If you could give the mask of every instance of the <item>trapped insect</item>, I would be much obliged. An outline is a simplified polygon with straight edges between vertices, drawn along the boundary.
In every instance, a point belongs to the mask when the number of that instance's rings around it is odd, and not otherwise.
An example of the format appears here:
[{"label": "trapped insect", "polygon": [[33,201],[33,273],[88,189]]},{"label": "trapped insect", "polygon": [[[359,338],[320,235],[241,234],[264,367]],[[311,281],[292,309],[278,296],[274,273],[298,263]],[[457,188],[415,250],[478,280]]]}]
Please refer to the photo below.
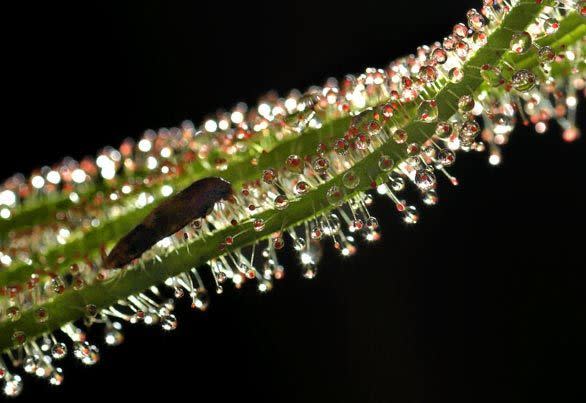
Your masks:
[{"label": "trapped insect", "polygon": [[105,259],[105,266],[110,269],[123,267],[140,256],[160,240],[175,233],[196,219],[205,217],[211,210],[217,202],[228,199],[233,193],[231,185],[228,181],[217,177],[210,177],[196,181],[180,192],[161,203],[139,224],[121,239],[117,243]]}]

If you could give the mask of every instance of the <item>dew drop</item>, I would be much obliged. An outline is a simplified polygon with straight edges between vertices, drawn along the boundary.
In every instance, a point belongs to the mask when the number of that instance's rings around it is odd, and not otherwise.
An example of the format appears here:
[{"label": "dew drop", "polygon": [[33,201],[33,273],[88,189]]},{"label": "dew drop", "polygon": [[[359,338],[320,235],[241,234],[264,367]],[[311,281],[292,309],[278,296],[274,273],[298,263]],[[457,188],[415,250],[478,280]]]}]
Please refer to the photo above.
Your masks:
[{"label": "dew drop", "polygon": [[553,49],[548,46],[544,46],[539,50],[539,54],[538,52],[540,62],[545,63],[549,63],[554,61],[555,57],[555,53]]},{"label": "dew drop", "polygon": [[276,236],[278,237],[274,237],[272,240],[273,247],[277,250],[279,250],[283,248],[285,243],[283,238],[280,236]]},{"label": "dew drop", "polygon": [[436,63],[442,65],[440,64],[444,64],[447,60],[447,54],[446,50],[440,47],[435,49],[434,49],[431,55],[432,60]]},{"label": "dew drop", "polygon": [[462,41],[458,41],[455,45],[455,52],[457,56],[461,59],[466,59],[468,55],[470,50],[469,46],[466,42]]},{"label": "dew drop", "polygon": [[253,229],[258,232],[262,231],[265,227],[265,223],[263,219],[259,218],[257,219],[255,219],[253,223]]},{"label": "dew drop", "polygon": [[376,230],[378,227],[379,226],[378,221],[375,216],[370,216],[366,221],[366,225],[368,229],[372,230]]},{"label": "dew drop", "polygon": [[552,17],[547,19],[544,22],[544,27],[545,33],[549,35],[554,33],[558,30],[559,26],[559,21],[555,18]]},{"label": "dew drop", "polygon": [[360,178],[354,171],[350,170],[343,174],[342,181],[344,187],[348,189],[354,189],[358,186],[360,182]]},{"label": "dew drop", "polygon": [[285,164],[287,169],[291,172],[297,173],[301,173],[303,170],[303,160],[297,155],[289,155],[286,160]]},{"label": "dew drop", "polygon": [[19,395],[22,391],[23,387],[22,378],[17,374],[15,375],[7,375],[6,378],[3,390],[4,394],[9,397],[15,397]]},{"label": "dew drop", "polygon": [[297,237],[294,242],[294,248],[296,251],[300,251],[304,249],[306,245],[306,243],[305,239],[301,237]]},{"label": "dew drop", "polygon": [[423,201],[426,205],[433,206],[431,205],[436,205],[438,201],[438,197],[436,191],[433,189],[431,189],[424,193],[423,197]]},{"label": "dew drop", "polygon": [[415,175],[415,183],[420,190],[425,192],[431,189],[435,186],[436,182],[436,178],[434,174],[427,170],[418,170]]},{"label": "dew drop", "polygon": [[177,319],[175,315],[171,314],[167,315],[166,315],[161,318],[161,326],[163,330],[167,331],[171,331],[176,329],[177,327]]},{"label": "dew drop", "polygon": [[527,92],[534,88],[536,84],[536,78],[534,74],[530,71],[525,69],[521,69],[513,74],[511,81],[512,86],[518,91],[523,92]]},{"label": "dew drop", "polygon": [[21,317],[21,311],[19,307],[15,306],[10,306],[12,307],[7,308],[6,312],[7,316],[10,320],[10,321],[14,322],[18,321]]},{"label": "dew drop", "polygon": [[460,136],[461,136],[463,140],[470,141],[474,139],[478,135],[480,131],[480,127],[478,123],[477,122],[472,120],[467,120],[469,121],[464,122],[461,127],[460,130]]},{"label": "dew drop", "polygon": [[418,222],[419,218],[419,214],[415,206],[409,205],[410,206],[406,206],[405,210],[403,212],[403,219],[405,223],[410,224],[415,224]]},{"label": "dew drop", "polygon": [[514,129],[514,125],[513,121],[511,117],[504,114],[495,114],[491,120],[493,124],[493,130],[495,134],[500,135],[507,135],[511,133]]},{"label": "dew drop", "polygon": [[515,33],[512,37],[510,43],[510,49],[514,52],[520,54],[527,52],[530,48],[532,44],[532,39],[530,33],[523,31],[525,32]]},{"label": "dew drop", "polygon": [[96,364],[99,360],[99,350],[95,345],[91,345],[86,341],[82,342],[75,342],[73,350],[74,356],[80,360],[84,364],[90,366]]},{"label": "dew drop", "polygon": [[437,154],[437,161],[440,165],[444,167],[448,167],[452,165],[455,161],[455,152],[449,149],[441,149]]},{"label": "dew drop", "polygon": [[67,348],[65,344],[61,342],[59,342],[54,345],[51,349],[51,354],[54,359],[59,360],[64,358],[67,354]]},{"label": "dew drop", "polygon": [[448,75],[449,80],[453,83],[457,83],[461,82],[464,77],[463,71],[459,68],[457,67],[453,67],[453,68],[449,70]]},{"label": "dew drop", "polygon": [[481,67],[481,76],[488,85],[492,87],[497,87],[503,83],[503,79],[501,71],[498,67],[486,64]]},{"label": "dew drop", "polygon": [[342,155],[346,155],[349,149],[349,144],[346,140],[341,138],[341,139],[336,140],[334,144],[334,149],[337,154]]},{"label": "dew drop", "polygon": [[458,108],[461,113],[467,113],[473,110],[475,105],[475,102],[473,97],[469,95],[464,95],[459,98],[458,103]]},{"label": "dew drop", "polygon": [[310,262],[308,263],[303,265],[301,269],[302,271],[302,276],[306,279],[314,279],[317,274],[317,265],[314,263]]},{"label": "dew drop", "polygon": [[419,72],[419,76],[420,80],[424,83],[430,83],[436,80],[438,74],[436,68],[432,66],[425,66],[421,68]]},{"label": "dew drop", "polygon": [[274,202],[275,208],[278,210],[283,210],[287,208],[289,204],[289,202],[288,198],[284,195],[279,195],[275,197]]},{"label": "dew drop", "polygon": [[405,181],[403,177],[398,174],[394,172],[389,175],[389,182],[393,191],[398,192],[404,189],[405,185]]},{"label": "dew drop", "polygon": [[406,142],[408,137],[408,135],[406,131],[402,129],[398,129],[393,133],[392,137],[394,141],[398,144],[402,144]]},{"label": "dew drop", "polygon": [[58,386],[62,384],[63,380],[64,380],[63,371],[61,368],[57,367],[51,372],[51,374],[49,379],[49,383],[54,386]]},{"label": "dew drop", "polygon": [[324,234],[321,228],[317,226],[313,226],[310,232],[311,239],[316,240],[321,240]]},{"label": "dew drop", "polygon": [[30,354],[32,355],[27,355],[24,360],[23,367],[24,371],[27,373],[31,374],[35,373],[37,369],[41,364],[41,359],[39,355],[35,354]]},{"label": "dew drop", "polygon": [[446,122],[439,122],[436,126],[435,135],[441,138],[445,138],[449,137],[452,133],[453,129],[453,127],[450,123]]},{"label": "dew drop", "polygon": [[121,344],[124,340],[124,336],[120,329],[121,329],[121,324],[115,321],[112,325],[107,328],[105,333],[104,338],[106,344],[112,346],[117,346]]},{"label": "dew drop", "polygon": [[305,194],[309,191],[310,187],[308,183],[304,181],[301,181],[297,182],[294,188],[294,191],[296,195],[300,195],[300,196]]},{"label": "dew drop", "polygon": [[485,19],[477,10],[473,9],[472,9],[467,12],[467,18],[468,26],[474,30],[474,31],[478,31],[482,30],[486,23]]},{"label": "dew drop", "polygon": [[466,38],[468,35],[468,27],[460,22],[453,27],[453,35],[459,38]]},{"label": "dew drop", "polygon": [[381,155],[379,158],[378,165],[379,169],[384,172],[387,172],[392,170],[394,166],[394,162],[392,158],[391,158],[387,155]]},{"label": "dew drop", "polygon": [[26,340],[26,336],[24,332],[22,331],[17,330],[13,332],[12,336],[12,340],[14,344],[19,345],[23,345]]},{"label": "dew drop", "polygon": [[275,170],[271,168],[264,170],[263,173],[262,178],[265,183],[269,184],[273,184],[274,182],[277,178],[277,174],[276,170]]},{"label": "dew drop", "polygon": [[343,191],[337,186],[333,186],[327,191],[326,196],[326,198],[329,204],[336,207],[340,207],[343,204],[344,200],[344,196]]},{"label": "dew drop", "polygon": [[321,173],[325,173],[328,169],[330,165],[328,160],[327,159],[322,157],[319,157],[314,160],[313,164],[313,168],[316,172]]},{"label": "dew drop", "polygon": [[352,232],[361,231],[364,226],[364,222],[360,219],[354,219],[351,223],[349,227],[349,231]]},{"label": "dew drop", "polygon": [[85,307],[85,311],[86,315],[90,317],[94,317],[97,315],[98,311],[98,309],[96,305],[92,304],[87,304]]},{"label": "dew drop", "polygon": [[431,123],[437,120],[438,114],[438,108],[437,104],[435,100],[426,100],[421,103],[419,110],[419,116],[420,120],[427,123]]}]

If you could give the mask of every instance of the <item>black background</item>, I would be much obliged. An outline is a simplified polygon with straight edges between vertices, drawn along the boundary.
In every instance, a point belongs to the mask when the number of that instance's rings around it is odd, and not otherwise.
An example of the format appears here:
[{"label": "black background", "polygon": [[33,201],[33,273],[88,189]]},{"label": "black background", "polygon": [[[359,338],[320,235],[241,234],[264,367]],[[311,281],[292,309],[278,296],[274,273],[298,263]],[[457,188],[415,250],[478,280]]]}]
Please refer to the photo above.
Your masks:
[{"label": "black background", "polygon": [[[172,334],[139,326],[126,328],[126,342],[118,348],[102,348],[102,360],[95,368],[84,368],[72,359],[64,364],[66,382],[55,389],[26,375],[22,400],[130,399],[281,402],[584,402],[586,315],[583,246],[585,140],[564,144],[557,129],[544,136],[518,127],[499,168],[489,167],[485,155],[462,155],[453,170],[462,184],[456,189],[443,180],[439,189],[441,201],[437,207],[423,209],[421,223],[407,228],[387,200],[378,200],[373,212],[382,224],[383,238],[378,244],[360,246],[357,256],[344,260],[327,247],[318,278],[312,281],[301,280],[295,255],[283,255],[288,275],[269,295],[260,296],[251,288],[214,298],[208,313],[190,313],[186,300],[178,303],[179,328]],[[365,0],[349,6],[334,1],[270,2],[263,4],[223,2],[86,2],[82,5],[25,6],[3,14],[3,96],[0,172],[2,177],[54,162],[66,155],[81,157],[107,144],[116,145],[126,136],[138,137],[144,129],[175,125],[187,117],[197,122],[218,107],[229,108],[240,100],[252,102],[266,90],[303,89],[328,77],[361,71],[369,65],[383,66],[394,57],[414,51],[418,45],[441,39],[455,22],[462,21],[468,7],[479,7],[480,1],[381,2]]]}]

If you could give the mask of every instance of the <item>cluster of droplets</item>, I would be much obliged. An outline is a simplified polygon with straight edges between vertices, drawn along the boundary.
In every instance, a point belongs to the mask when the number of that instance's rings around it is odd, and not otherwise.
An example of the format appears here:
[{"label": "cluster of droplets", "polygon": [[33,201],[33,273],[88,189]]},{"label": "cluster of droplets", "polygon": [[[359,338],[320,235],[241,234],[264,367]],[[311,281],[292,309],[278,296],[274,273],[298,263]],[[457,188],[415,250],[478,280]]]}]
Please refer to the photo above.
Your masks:
[{"label": "cluster of droplets", "polygon": [[[584,16],[584,2],[566,1],[545,9],[537,22],[512,36],[509,50],[518,56],[535,51],[540,63],[538,69],[517,69],[507,60],[497,66],[483,65],[478,72],[484,83],[481,91],[454,96],[452,117],[440,122],[438,104],[434,97],[445,83],[462,81],[465,61],[486,43],[487,37],[511,7],[505,1],[485,1],[481,11],[469,10],[466,24],[455,24],[452,33],[441,42],[418,48],[415,54],[391,63],[386,69],[369,68],[362,75],[345,77],[341,82],[330,78],[323,87],[312,87],[304,94],[294,90],[284,99],[272,93],[263,98],[255,109],[239,103],[233,110],[208,117],[198,128],[187,121],[179,128],[146,133],[140,141],[126,140],[118,149],[106,148],[94,159],[77,162],[68,159],[58,166],[42,169],[27,179],[17,174],[0,188],[0,216],[7,221],[30,199],[65,195],[73,207],[57,211],[55,221],[29,230],[13,231],[0,245],[0,262],[8,267],[16,259],[30,267],[34,256],[51,253],[53,245],[68,245],[70,236],[82,228],[85,232],[175,192],[174,180],[197,174],[197,168],[214,172],[228,170],[230,161],[251,150],[269,151],[275,144],[334,119],[349,117],[349,129],[319,143],[314,151],[303,155],[291,154],[272,168],[263,168],[260,177],[244,182],[231,199],[215,206],[214,212],[155,244],[140,261],[163,260],[164,256],[221,232],[227,234],[218,244],[217,256],[208,261],[213,287],[220,294],[228,282],[238,289],[247,281],[255,281],[259,292],[267,292],[286,272],[277,255],[289,242],[299,257],[302,275],[307,279],[315,278],[324,242],[328,239],[343,257],[356,253],[359,237],[368,243],[380,238],[378,221],[369,211],[374,197],[362,191],[369,188],[390,199],[406,224],[419,222],[418,208],[404,199],[404,190],[409,183],[418,191],[425,206],[438,203],[437,187],[440,175],[456,186],[459,181],[447,171],[455,162],[457,151],[489,151],[489,162],[494,165],[500,162],[502,145],[506,144],[518,118],[542,134],[553,119],[563,128],[564,139],[571,141],[580,136],[576,124],[576,90],[584,92],[583,57],[580,45],[556,54],[550,47],[536,45],[541,36],[554,34],[568,10],[578,10]],[[17,329],[11,337],[16,349],[6,352],[7,361],[0,359],[0,374],[6,395],[15,396],[22,390],[22,376],[10,371],[7,363],[59,386],[64,372],[54,364],[70,351],[85,365],[94,365],[99,359],[98,346],[89,343],[83,330],[70,323],[61,327],[66,343],[49,334],[33,340]],[[105,281],[121,274],[103,270],[102,256],[76,257],[67,272],[35,269],[26,284],[5,286],[0,289],[0,321],[18,322],[25,311],[34,309],[34,319],[41,324],[52,316],[42,304],[70,289],[78,291],[98,281]],[[106,345],[116,345],[122,342],[121,322],[160,325],[165,331],[177,328],[173,301],[155,286],[103,309],[90,304],[84,306],[84,324],[102,323]],[[195,267],[164,281],[175,298],[189,298],[194,309],[205,310],[209,303],[209,292]],[[280,217],[314,193],[320,195],[310,220],[304,211],[302,224],[287,225]],[[415,112],[417,121],[434,126],[432,134],[407,131],[405,125]],[[549,74],[554,63],[568,63],[570,74],[554,80]],[[255,231],[262,240],[242,247],[237,239]]]}]

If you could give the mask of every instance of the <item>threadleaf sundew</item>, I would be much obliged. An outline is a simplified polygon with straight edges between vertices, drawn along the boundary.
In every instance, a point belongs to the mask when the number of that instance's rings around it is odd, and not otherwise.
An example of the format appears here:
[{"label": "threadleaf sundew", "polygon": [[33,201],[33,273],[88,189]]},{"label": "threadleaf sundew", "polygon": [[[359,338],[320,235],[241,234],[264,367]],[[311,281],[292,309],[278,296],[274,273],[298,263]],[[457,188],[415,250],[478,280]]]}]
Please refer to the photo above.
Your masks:
[{"label": "threadleaf sundew", "polygon": [[[368,212],[375,198],[393,206],[406,224],[418,223],[419,209],[401,192],[409,185],[418,191],[425,206],[438,203],[438,181],[457,186],[458,181],[449,171],[458,153],[487,152],[489,164],[499,165],[502,149],[517,124],[532,125],[537,133],[544,133],[552,124],[561,126],[564,141],[573,141],[581,134],[575,123],[577,100],[585,89],[586,1],[485,0],[479,11],[471,9],[443,41],[419,47],[414,54],[394,61],[383,69],[369,68],[360,75],[328,80],[323,87],[311,87],[304,93],[294,90],[284,97],[269,93],[255,108],[240,103],[228,112],[220,112],[197,125],[187,121],[175,128],[147,131],[139,141],[125,140],[118,148],[106,147],[94,159],[66,160],[51,167],[44,167],[27,177],[16,174],[0,186],[0,373],[5,395],[18,396],[23,389],[23,373],[47,379],[52,386],[61,384],[64,377],[58,362],[70,352],[84,364],[93,366],[99,359],[99,346],[86,337],[85,328],[91,325],[104,328],[104,342],[110,346],[122,343],[122,322],[157,325],[170,332],[177,326],[172,297],[189,299],[194,309],[206,310],[212,292],[219,293],[252,280],[261,292],[269,291],[286,270],[279,262],[280,249],[292,247],[299,255],[301,274],[308,279],[315,277],[323,245],[331,245],[345,256],[355,254],[357,246],[380,238],[377,219]],[[200,179],[217,176],[230,182],[234,193],[229,197],[198,196],[198,201],[216,203],[209,216],[199,212],[194,220],[171,236],[165,237],[121,269],[107,259],[112,246],[167,199]],[[201,271],[209,271],[212,281],[203,283]]]}]

